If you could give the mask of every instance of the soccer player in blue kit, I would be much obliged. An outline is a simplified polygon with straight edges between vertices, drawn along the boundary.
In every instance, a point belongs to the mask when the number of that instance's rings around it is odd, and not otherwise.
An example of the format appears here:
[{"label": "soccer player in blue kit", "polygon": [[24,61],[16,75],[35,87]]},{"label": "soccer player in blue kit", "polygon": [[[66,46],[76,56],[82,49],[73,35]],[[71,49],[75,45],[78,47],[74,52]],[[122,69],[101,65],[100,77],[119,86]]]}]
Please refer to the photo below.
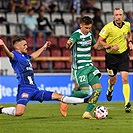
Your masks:
[{"label": "soccer player in blue kit", "polygon": [[15,36],[12,42],[14,50],[11,53],[3,41],[0,38],[0,45],[3,49],[9,59],[13,69],[14,69],[17,74],[18,84],[18,90],[17,97],[16,99],[17,103],[16,107],[2,107],[4,106],[0,105],[0,114],[2,113],[14,116],[19,116],[23,115],[26,109],[26,106],[29,101],[29,100],[33,100],[41,102],[51,100],[57,100],[66,103],[86,103],[88,102],[88,98],[83,99],[81,98],[77,98],[65,96],[56,92],[52,92],[44,90],[40,90],[38,89],[34,80],[34,74],[32,66],[31,61],[38,57],[43,51],[47,49],[47,47],[50,47],[51,43],[50,41],[46,41],[46,43],[39,49],[31,54],[32,55],[27,54],[28,45],[26,41],[25,37],[23,37]]}]

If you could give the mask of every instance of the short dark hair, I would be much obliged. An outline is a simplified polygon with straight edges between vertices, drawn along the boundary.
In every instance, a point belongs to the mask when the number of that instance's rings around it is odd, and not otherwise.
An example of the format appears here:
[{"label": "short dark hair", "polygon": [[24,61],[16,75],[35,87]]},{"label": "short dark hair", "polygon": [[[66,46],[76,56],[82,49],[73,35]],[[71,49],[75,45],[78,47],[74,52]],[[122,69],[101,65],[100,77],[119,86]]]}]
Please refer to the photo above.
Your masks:
[{"label": "short dark hair", "polygon": [[122,10],[123,12],[123,9],[119,8],[114,8],[114,10]]},{"label": "short dark hair", "polygon": [[82,16],[80,23],[83,24],[87,24],[85,25],[92,24],[93,24],[93,20],[88,16],[84,16],[83,18]]},{"label": "short dark hair", "polygon": [[94,10],[94,14],[96,14],[100,12],[101,12],[101,10],[97,8]]},{"label": "short dark hair", "polygon": [[34,8],[29,8],[27,12],[30,13],[28,12],[34,11]]},{"label": "short dark hair", "polygon": [[21,40],[26,40],[26,38],[22,36],[14,36],[12,40],[12,43],[13,45],[17,43],[18,42],[23,41]]}]

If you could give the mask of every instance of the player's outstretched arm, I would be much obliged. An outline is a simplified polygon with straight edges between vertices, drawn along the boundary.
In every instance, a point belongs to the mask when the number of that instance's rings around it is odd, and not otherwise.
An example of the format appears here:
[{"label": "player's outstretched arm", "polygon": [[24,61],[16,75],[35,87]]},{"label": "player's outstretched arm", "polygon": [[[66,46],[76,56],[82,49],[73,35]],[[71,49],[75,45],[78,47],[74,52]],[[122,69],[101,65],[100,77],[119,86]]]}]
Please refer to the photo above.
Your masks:
[{"label": "player's outstretched arm", "polygon": [[10,51],[5,44],[1,38],[0,40],[0,45],[3,49],[5,53],[9,58],[13,59],[14,58],[14,54],[11,52]]},{"label": "player's outstretched arm", "polygon": [[47,47],[50,47],[51,43],[50,41],[46,41],[46,43],[39,49],[31,54],[31,60],[33,60],[40,56],[40,55],[43,51],[47,49]]}]

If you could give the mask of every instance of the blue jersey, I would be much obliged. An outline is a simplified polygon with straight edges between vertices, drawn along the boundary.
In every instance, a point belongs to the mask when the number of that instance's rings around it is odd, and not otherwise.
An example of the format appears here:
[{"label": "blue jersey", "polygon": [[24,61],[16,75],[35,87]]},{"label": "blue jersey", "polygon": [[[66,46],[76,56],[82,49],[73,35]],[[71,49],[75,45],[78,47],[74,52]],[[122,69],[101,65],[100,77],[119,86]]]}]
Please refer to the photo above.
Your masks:
[{"label": "blue jersey", "polygon": [[15,51],[12,51],[14,55],[14,58],[10,60],[11,64],[13,68],[17,74],[18,84],[20,85],[24,84],[35,85],[34,79],[34,75],[32,65],[30,61],[31,57],[30,55],[26,54],[22,54],[14,50]]},{"label": "blue jersey", "polygon": [[52,93],[54,93],[49,91],[43,90],[39,90],[35,84],[34,79],[34,75],[32,65],[30,61],[31,57],[30,55],[26,54],[22,54],[14,50],[15,51],[12,51],[14,55],[14,58],[9,60],[11,61],[10,62],[13,68],[17,74],[17,78],[19,82],[18,85],[19,85],[18,88],[18,92],[16,100],[17,100],[17,104],[22,104],[26,106],[26,105],[29,101],[30,100],[40,101],[41,102],[45,100],[52,100]]}]

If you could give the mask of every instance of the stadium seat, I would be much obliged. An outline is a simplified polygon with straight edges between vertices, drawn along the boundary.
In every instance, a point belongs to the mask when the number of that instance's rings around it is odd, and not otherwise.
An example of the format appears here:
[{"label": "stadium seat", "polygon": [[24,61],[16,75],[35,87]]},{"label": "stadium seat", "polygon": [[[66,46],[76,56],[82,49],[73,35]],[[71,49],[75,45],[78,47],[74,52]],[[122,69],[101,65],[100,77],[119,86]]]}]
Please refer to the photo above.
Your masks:
[{"label": "stadium seat", "polygon": [[65,69],[65,62],[61,61],[54,61],[54,69]]},{"label": "stadium seat", "polygon": [[9,30],[10,36],[17,35],[22,35],[21,32],[20,25],[16,24],[9,24]]},{"label": "stadium seat", "polygon": [[103,14],[102,13],[101,18],[104,24],[106,24],[105,18],[105,14]]},{"label": "stadium seat", "polygon": [[23,23],[23,19],[26,14],[24,13],[19,12],[18,15],[18,23],[21,24]]},{"label": "stadium seat", "polygon": [[96,51],[96,56],[105,56],[106,53],[105,50],[96,50],[95,53]]},{"label": "stadium seat", "polygon": [[45,39],[48,41],[51,41],[51,46],[52,44],[51,48],[53,46],[57,47],[58,45],[58,38],[54,36],[49,36]]},{"label": "stadium seat", "polygon": [[111,1],[102,1],[102,6],[103,8],[102,9],[104,13],[108,12],[112,12],[112,6]]},{"label": "stadium seat", "polygon": [[71,13],[63,13],[62,15],[63,21],[64,19],[65,24],[70,24],[68,23],[72,22],[73,18]]},{"label": "stadium seat", "polygon": [[120,1],[113,1],[113,9],[118,8],[119,8],[123,9],[122,4],[122,2]]},{"label": "stadium seat", "polygon": [[[129,64],[129,68],[133,71],[133,60],[130,60]],[[133,51],[130,51],[129,53],[130,57],[133,57]]]},{"label": "stadium seat", "polygon": [[70,25],[68,24],[66,24],[66,36],[70,36],[72,32],[70,31],[72,30]]},{"label": "stadium seat", "polygon": [[47,57],[51,56],[50,53],[50,49],[45,50],[44,52],[42,52],[40,56],[47,56]]},{"label": "stadium seat", "polygon": [[6,19],[5,13],[4,12],[0,12],[0,17],[2,17]]},{"label": "stadium seat", "polygon": [[0,2],[0,9],[4,8],[3,7],[3,4],[1,0]]},{"label": "stadium seat", "polygon": [[46,13],[45,11],[44,16],[45,17],[48,19],[49,22],[53,21],[51,19],[51,17],[50,13]]},{"label": "stadium seat", "polygon": [[33,49],[34,48],[28,48],[28,54],[32,54],[34,52]]},{"label": "stadium seat", "polygon": [[77,17],[81,17],[81,15],[79,14],[75,14],[77,13],[73,14],[73,21],[75,21]]},{"label": "stadium seat", "polygon": [[66,36],[66,34],[65,25],[55,25],[55,34],[57,37],[62,36]]},{"label": "stadium seat", "polygon": [[45,37],[36,37],[36,46],[34,47],[38,48],[42,47],[44,44],[46,40],[45,41]]},{"label": "stadium seat", "polygon": [[112,21],[113,21],[113,14],[111,13],[106,13],[105,17],[106,15],[106,23],[108,23]]},{"label": "stadium seat", "polygon": [[133,11],[133,5],[132,1],[130,2],[124,2],[124,12]]},{"label": "stadium seat", "polygon": [[66,47],[66,43],[68,39],[68,37],[59,37],[59,48],[65,48]]},{"label": "stadium seat", "polygon": [[0,24],[0,35],[7,35],[7,28],[5,24]]},{"label": "stadium seat", "polygon": [[66,69],[71,69],[71,63],[67,61],[66,62]]},{"label": "stadium seat", "polygon": [[8,41],[6,36],[0,36],[0,40],[1,38],[7,46],[8,45]]},{"label": "stadium seat", "polygon": [[99,68],[99,62],[97,61],[93,61],[93,63],[95,67]]},{"label": "stadium seat", "polygon": [[50,67],[50,62],[40,62],[41,69],[49,69]]},{"label": "stadium seat", "polygon": [[95,49],[92,49],[91,54],[91,56],[96,56]]},{"label": "stadium seat", "polygon": [[[95,64],[94,65],[101,70],[103,70],[104,69],[105,71],[105,61],[95,61]],[[96,56],[105,56],[105,52],[106,54],[105,50],[96,50],[95,53],[96,51]]]},{"label": "stadium seat", "polygon": [[70,56],[71,52],[71,50],[63,49],[62,50],[62,55],[65,56]]},{"label": "stadium seat", "polygon": [[[71,54],[71,50],[65,49],[66,48],[62,49],[62,55],[65,56],[70,56]],[[70,69],[71,67],[71,63],[69,61],[65,61],[66,69]]]},{"label": "stadium seat", "polygon": [[[53,68],[56,69],[65,69],[65,62],[63,61],[54,61],[53,64]],[[51,49],[51,55],[55,57],[60,57],[61,55],[61,50],[59,49]]]},{"label": "stadium seat", "polygon": [[86,15],[92,18],[94,17],[94,14],[92,13],[86,13]]},{"label": "stadium seat", "polygon": [[98,68],[102,69],[106,69],[105,62],[106,61],[99,61],[99,67]]},{"label": "stadium seat", "polygon": [[68,4],[70,3],[67,3],[71,0],[64,0],[66,1],[62,0],[58,0],[58,4],[60,11],[64,13],[65,12],[69,12],[68,9]]},{"label": "stadium seat", "polygon": [[102,9],[101,2],[100,1],[96,1],[96,3],[94,5],[95,8]]},{"label": "stadium seat", "polygon": [[0,57],[6,57],[6,55],[2,48],[0,48]]},{"label": "stadium seat", "polygon": [[133,51],[131,51],[130,50],[129,55],[133,57]]},{"label": "stadium seat", "polygon": [[57,57],[61,56],[61,49],[55,48],[57,49],[51,49],[51,56],[57,56]]},{"label": "stadium seat", "polygon": [[27,37],[26,40],[29,48],[34,48],[34,39],[29,37]]},{"label": "stadium seat", "polygon": [[0,6],[3,11],[7,11],[7,10],[9,7],[9,0],[0,0]]},{"label": "stadium seat", "polygon": [[32,62],[32,65],[33,69],[37,70],[38,68],[38,62]]},{"label": "stadium seat", "polygon": [[45,56],[51,56],[50,49],[45,50],[47,51],[43,51],[45,52]]},{"label": "stadium seat", "polygon": [[56,18],[57,19],[61,19],[62,17],[61,18],[61,13],[52,13],[51,16],[51,21],[54,22]]},{"label": "stadium seat", "polygon": [[129,64],[129,70],[130,68],[133,72],[133,61],[130,61]]},{"label": "stadium seat", "polygon": [[7,22],[11,23],[16,24],[18,23],[17,16],[17,15],[18,14],[9,12],[6,14]]}]

